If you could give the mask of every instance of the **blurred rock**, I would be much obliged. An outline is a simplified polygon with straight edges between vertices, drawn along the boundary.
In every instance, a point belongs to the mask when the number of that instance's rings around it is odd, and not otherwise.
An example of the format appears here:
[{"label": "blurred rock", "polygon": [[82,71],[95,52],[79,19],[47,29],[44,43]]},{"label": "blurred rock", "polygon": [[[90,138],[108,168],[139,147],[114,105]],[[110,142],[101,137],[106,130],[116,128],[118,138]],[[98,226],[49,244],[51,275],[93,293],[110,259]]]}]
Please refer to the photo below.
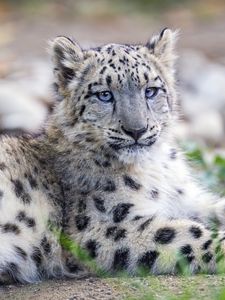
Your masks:
[{"label": "blurred rock", "polygon": [[20,129],[27,132],[37,132],[41,127],[47,114],[47,107],[42,103],[38,101],[28,93],[25,91],[27,90],[15,83],[9,82],[0,83],[0,126],[1,130],[13,130]]},{"label": "blurred rock", "polygon": [[206,141],[208,143],[215,145],[221,144],[222,141],[223,143],[224,133],[224,128],[223,119],[220,113],[216,111],[206,111],[202,114],[199,114],[199,116],[193,120],[193,121],[191,125],[191,129],[196,138],[199,137]]},{"label": "blurred rock", "polygon": [[222,116],[216,111],[205,111],[204,113],[200,114],[188,122],[183,121],[175,128],[176,136],[179,140],[183,141],[187,140],[194,140],[200,142],[198,143],[204,142],[213,146],[220,146],[224,141],[224,122]]},{"label": "blurred rock", "polygon": [[16,130],[19,129],[28,132],[37,132],[42,127],[48,111],[48,107],[52,104],[51,88],[52,72],[48,62],[41,60],[34,60],[32,61],[16,62],[9,65],[10,69],[3,77],[4,79],[0,81],[0,129],[6,131]]},{"label": "blurred rock", "polygon": [[30,60],[16,62],[14,63],[12,72],[8,76],[5,80],[12,83],[17,85],[34,99],[42,100],[48,102],[52,102],[51,92],[52,74],[52,69],[49,62],[41,59],[35,59],[35,57],[32,61]]},{"label": "blurred rock", "polygon": [[225,107],[225,67],[211,62],[204,57],[201,53],[190,51],[185,51],[181,57],[179,67],[179,71],[180,83],[182,91],[182,104],[186,114],[191,117],[198,112],[198,107],[202,109],[208,110],[209,108],[219,110]]},{"label": "blurred rock", "polygon": [[224,143],[224,134],[225,122],[224,118],[225,114],[225,69],[222,65],[216,64],[208,60],[200,53],[189,50],[184,52],[180,59],[178,71],[180,84],[180,91],[181,105],[184,117],[189,123],[189,129],[186,136],[196,138],[196,136],[214,144],[219,144]]}]

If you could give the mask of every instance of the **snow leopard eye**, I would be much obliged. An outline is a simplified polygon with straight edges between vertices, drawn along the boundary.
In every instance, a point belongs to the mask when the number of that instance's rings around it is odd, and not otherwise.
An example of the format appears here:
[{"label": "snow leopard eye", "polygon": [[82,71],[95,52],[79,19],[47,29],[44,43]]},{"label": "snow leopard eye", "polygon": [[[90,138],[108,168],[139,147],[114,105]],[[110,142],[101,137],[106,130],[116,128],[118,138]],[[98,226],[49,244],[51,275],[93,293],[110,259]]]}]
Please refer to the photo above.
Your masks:
[{"label": "snow leopard eye", "polygon": [[152,99],[158,95],[160,88],[156,87],[148,87],[147,89],[146,87],[145,93],[145,97],[148,99]]},{"label": "snow leopard eye", "polygon": [[111,92],[109,91],[104,91],[97,93],[97,96],[100,101],[105,102],[112,102],[113,98],[113,96]]}]

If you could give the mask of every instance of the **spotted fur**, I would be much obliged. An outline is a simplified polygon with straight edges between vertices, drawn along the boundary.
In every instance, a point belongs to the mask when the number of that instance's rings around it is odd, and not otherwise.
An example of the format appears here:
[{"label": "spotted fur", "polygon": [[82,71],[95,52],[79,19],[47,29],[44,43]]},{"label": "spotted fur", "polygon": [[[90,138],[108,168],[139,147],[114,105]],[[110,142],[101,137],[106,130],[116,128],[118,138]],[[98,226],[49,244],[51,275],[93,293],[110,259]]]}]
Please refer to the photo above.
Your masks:
[{"label": "spotted fur", "polygon": [[[185,258],[192,274],[203,270],[211,273],[215,271],[217,262],[222,258],[224,247],[224,215],[225,201],[204,191],[193,179],[183,156],[173,139],[173,129],[178,115],[174,73],[174,64],[175,56],[173,48],[177,34],[167,28],[144,45],[109,44],[96,48],[84,50],[75,42],[65,37],[58,37],[51,43],[51,52],[54,65],[55,81],[58,101],[42,135],[36,138],[26,136],[16,138],[1,136],[0,172],[0,282],[36,282],[44,278],[65,276],[74,277],[86,276],[89,272],[69,251],[64,236],[68,236],[86,250],[102,269],[109,272],[125,271],[131,274],[137,274],[141,268],[152,274],[175,274],[179,269],[179,260],[181,255]],[[221,226],[220,231],[213,234],[221,242],[221,246],[213,240],[209,229],[212,218]],[[59,240],[59,232],[63,233]]]}]

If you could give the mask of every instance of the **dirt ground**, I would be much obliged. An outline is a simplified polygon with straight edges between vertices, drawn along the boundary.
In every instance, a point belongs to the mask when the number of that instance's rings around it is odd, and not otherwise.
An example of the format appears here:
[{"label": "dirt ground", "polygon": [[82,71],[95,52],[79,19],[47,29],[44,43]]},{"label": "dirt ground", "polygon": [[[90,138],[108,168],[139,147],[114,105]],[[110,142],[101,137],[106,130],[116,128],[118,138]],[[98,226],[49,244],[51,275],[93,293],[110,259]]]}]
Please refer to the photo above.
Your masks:
[{"label": "dirt ground", "polygon": [[100,299],[104,300],[117,299],[121,299],[117,291],[106,281],[93,278],[82,280],[55,281],[47,281],[40,284],[29,285],[21,286],[22,285],[14,286],[10,286],[0,289],[0,299],[9,300],[34,299],[57,300],[61,300],[65,299],[72,300],[94,300]]},{"label": "dirt ground", "polygon": [[0,300],[21,300],[25,299],[34,300],[38,299],[51,300],[111,300],[140,299],[151,300],[155,299],[160,300],[167,300],[171,297],[177,296],[181,299],[200,300],[200,299],[209,300],[219,299],[224,300],[225,298],[225,293],[221,294],[221,290],[225,288],[225,276],[201,275],[203,276],[182,277],[166,276],[138,278],[117,278],[103,279],[91,278],[83,280],[53,280],[44,282],[39,284],[10,286],[0,288]]}]

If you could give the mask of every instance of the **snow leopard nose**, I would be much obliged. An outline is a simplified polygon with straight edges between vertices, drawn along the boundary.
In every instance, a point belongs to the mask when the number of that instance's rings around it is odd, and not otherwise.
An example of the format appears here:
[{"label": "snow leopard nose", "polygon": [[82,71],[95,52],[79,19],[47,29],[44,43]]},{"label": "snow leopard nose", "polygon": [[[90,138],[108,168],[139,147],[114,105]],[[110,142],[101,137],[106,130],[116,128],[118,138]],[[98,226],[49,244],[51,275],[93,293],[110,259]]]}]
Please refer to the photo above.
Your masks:
[{"label": "snow leopard nose", "polygon": [[149,126],[139,129],[130,129],[132,128],[127,129],[123,126],[121,126],[122,131],[123,130],[126,135],[130,136],[136,141],[138,141],[145,132],[147,131],[148,127]]}]

